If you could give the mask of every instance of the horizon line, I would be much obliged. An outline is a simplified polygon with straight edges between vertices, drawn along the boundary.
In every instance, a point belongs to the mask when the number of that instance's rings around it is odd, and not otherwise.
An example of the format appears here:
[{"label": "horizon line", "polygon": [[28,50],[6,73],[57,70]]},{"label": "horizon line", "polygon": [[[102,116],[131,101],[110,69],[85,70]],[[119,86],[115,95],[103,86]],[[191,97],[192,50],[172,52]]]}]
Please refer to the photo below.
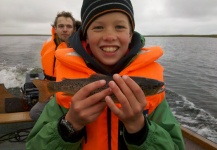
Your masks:
[{"label": "horizon line", "polygon": [[[197,37],[201,36],[202,37],[217,37],[217,34],[155,34],[151,35],[143,35],[141,36],[148,37],[156,37],[154,36],[161,37],[171,36],[170,37],[176,36],[180,36],[185,37],[185,36],[190,37],[188,36],[192,37],[196,36]],[[0,36],[51,36],[51,34],[0,34]]]}]

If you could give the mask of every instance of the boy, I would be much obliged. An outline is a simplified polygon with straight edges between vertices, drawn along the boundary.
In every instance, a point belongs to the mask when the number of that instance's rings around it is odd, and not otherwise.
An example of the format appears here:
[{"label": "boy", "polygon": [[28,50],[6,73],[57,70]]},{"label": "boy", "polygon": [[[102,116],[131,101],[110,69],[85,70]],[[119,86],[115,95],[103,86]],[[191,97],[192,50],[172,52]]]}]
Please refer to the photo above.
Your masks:
[{"label": "boy", "polygon": [[[41,116],[29,135],[26,147],[28,149],[43,149],[102,150],[132,150],[136,149],[140,150],[151,149],[184,149],[184,144],[179,124],[174,117],[166,101],[164,92],[147,98],[137,83],[132,80],[129,76],[138,76],[156,79],[163,81],[163,69],[161,65],[155,62],[163,53],[160,47],[142,48],[142,44],[138,33],[134,32],[135,25],[132,5],[130,0],[108,0],[84,0],[81,11],[82,27],[75,33],[70,41],[70,45],[74,48],[63,49],[56,52],[57,64],[56,68],[57,81],[67,78],[87,78],[94,74],[98,73],[113,76],[113,80],[108,83],[104,80],[97,81],[89,84],[80,89],[72,98],[61,93],[57,93],[55,98],[48,103]],[[90,96],[91,92],[104,86],[108,84],[109,88]],[[117,97],[119,103],[115,104],[110,96],[112,93]]]}]

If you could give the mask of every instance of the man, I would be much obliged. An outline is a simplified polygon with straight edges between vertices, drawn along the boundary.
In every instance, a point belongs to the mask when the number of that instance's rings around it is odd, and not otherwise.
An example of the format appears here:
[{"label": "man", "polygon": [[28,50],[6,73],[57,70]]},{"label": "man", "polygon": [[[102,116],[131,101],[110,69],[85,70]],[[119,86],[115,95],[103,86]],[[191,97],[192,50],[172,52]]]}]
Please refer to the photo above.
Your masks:
[{"label": "man", "polygon": [[[45,78],[46,80],[50,80],[54,81],[56,80],[55,65],[56,64],[55,51],[60,47],[67,47],[68,39],[76,30],[81,24],[80,21],[76,21],[75,19],[70,12],[63,11],[59,13],[58,12],[56,17],[52,26],[52,31],[51,29],[52,36],[46,41],[44,43],[42,47],[41,54],[41,58],[42,68],[44,72]],[[41,113],[44,107],[47,102],[37,102],[30,111],[30,116],[33,120],[37,120]],[[62,42],[66,43],[65,44],[61,44]]]},{"label": "man", "polygon": [[55,59],[54,54],[60,43],[63,42],[67,43],[68,42],[68,38],[76,31],[76,22],[71,13],[63,11],[63,12],[57,14],[57,15],[52,26],[52,37],[45,42],[42,48],[41,53],[41,60],[43,71],[44,69],[45,79],[46,79],[55,81]]}]

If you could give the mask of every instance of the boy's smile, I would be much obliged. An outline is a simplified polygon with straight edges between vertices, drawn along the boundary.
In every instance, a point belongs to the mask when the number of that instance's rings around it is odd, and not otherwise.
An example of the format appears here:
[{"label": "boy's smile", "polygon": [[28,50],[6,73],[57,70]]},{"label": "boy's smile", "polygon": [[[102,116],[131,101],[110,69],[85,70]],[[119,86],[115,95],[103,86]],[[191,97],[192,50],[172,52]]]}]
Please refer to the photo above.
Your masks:
[{"label": "boy's smile", "polygon": [[117,47],[102,47],[101,49],[105,52],[113,52],[117,50],[119,48]]},{"label": "boy's smile", "polygon": [[92,53],[97,61],[103,65],[105,67],[110,69],[127,53],[129,44],[131,40],[132,36],[131,26],[130,25],[128,17],[124,14],[119,12],[112,12],[114,13],[109,13],[101,16],[96,19],[92,22],[87,30],[87,42],[89,45]]}]

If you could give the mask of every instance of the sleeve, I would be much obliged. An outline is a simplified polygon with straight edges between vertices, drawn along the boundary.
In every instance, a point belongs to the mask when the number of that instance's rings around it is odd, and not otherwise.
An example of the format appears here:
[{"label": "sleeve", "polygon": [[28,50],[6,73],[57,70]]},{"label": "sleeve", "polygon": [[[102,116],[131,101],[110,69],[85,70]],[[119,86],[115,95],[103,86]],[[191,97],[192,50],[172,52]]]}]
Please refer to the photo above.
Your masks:
[{"label": "sleeve", "polygon": [[58,123],[61,116],[67,112],[67,110],[56,103],[55,97],[47,103],[41,115],[28,136],[26,144],[26,150],[36,150],[40,149],[53,150],[55,149],[58,150],[62,149],[67,150],[72,150],[70,149],[76,150],[80,150],[81,148],[81,143],[82,139],[75,143],[69,142],[64,141],[60,135],[59,136],[58,127]]},{"label": "sleeve", "polygon": [[165,98],[161,103],[150,116],[149,115],[146,122],[148,126],[148,131],[146,139],[144,139],[144,142],[140,145],[134,145],[130,144],[125,141],[129,150],[135,150],[154,149],[174,150],[184,150],[185,148],[184,142],[181,130],[180,125],[175,118],[166,100]]}]

